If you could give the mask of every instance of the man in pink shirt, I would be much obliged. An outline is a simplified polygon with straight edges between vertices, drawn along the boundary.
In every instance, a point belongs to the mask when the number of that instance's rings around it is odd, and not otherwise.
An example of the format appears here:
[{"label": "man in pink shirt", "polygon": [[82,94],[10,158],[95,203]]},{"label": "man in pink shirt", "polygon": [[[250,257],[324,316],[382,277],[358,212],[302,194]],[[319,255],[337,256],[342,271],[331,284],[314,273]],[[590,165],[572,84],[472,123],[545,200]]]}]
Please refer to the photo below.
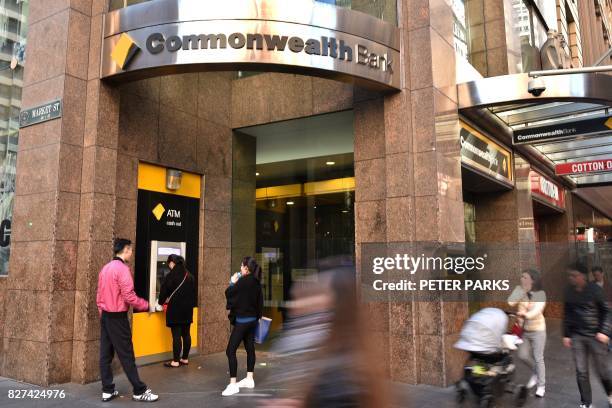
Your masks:
[{"label": "man in pink shirt", "polygon": [[100,368],[103,392],[102,397],[103,402],[109,401],[119,395],[115,388],[111,366],[112,360],[116,352],[125,373],[133,388],[133,399],[137,401],[150,402],[156,401],[158,397],[140,380],[136,366],[132,340],[132,335],[127,313],[131,305],[135,311],[146,311],[149,307],[148,301],[138,297],[134,291],[134,286],[131,273],[128,264],[132,255],[131,241],[124,239],[116,239],[114,243],[114,259],[104,266],[99,274],[97,298],[97,305],[100,316],[101,335],[100,340]]}]

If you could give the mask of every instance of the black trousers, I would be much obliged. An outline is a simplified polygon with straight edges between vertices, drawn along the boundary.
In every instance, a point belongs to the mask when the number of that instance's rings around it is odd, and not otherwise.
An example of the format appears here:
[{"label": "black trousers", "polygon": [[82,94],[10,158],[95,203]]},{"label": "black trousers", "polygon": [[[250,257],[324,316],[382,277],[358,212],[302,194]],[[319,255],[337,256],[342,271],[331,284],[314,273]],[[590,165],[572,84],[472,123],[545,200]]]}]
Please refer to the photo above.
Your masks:
[{"label": "black trousers", "polygon": [[228,359],[230,375],[231,379],[237,377],[237,361],[236,352],[241,342],[243,342],[247,355],[247,372],[253,372],[254,370],[256,359],[254,338],[257,321],[255,321],[248,323],[236,323],[233,327],[226,351]]},{"label": "black trousers", "polygon": [[[170,326],[173,340],[173,361],[178,363],[180,358],[184,359],[188,359],[191,346],[190,325],[191,324],[183,325]],[[181,349],[182,351],[182,358],[181,355]]]},{"label": "black trousers", "polygon": [[577,382],[581,397],[582,403],[588,406],[592,403],[592,393],[590,379],[589,360],[591,356],[597,373],[604,388],[607,396],[612,395],[612,377],[608,363],[608,346],[597,341],[594,337],[590,337],[578,335],[572,335],[572,347],[576,369]]},{"label": "black trousers", "polygon": [[127,377],[133,387],[133,393],[138,396],[147,390],[147,385],[140,380],[136,366],[132,340],[132,335],[131,330],[127,316],[127,312],[112,313],[108,312],[102,312],[101,321],[100,354],[100,369],[103,391],[107,393],[112,393],[115,389],[111,365],[112,360],[116,351],[120,362]]}]

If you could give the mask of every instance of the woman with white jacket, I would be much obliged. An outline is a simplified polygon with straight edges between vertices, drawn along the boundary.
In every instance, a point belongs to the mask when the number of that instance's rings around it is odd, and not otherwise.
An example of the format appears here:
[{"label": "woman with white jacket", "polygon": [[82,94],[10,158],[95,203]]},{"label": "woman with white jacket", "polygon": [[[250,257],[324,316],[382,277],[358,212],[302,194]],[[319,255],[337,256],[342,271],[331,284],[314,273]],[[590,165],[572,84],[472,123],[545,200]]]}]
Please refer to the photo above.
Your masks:
[{"label": "woman with white jacket", "polygon": [[522,273],[519,286],[514,289],[508,300],[508,304],[513,307],[517,307],[517,314],[519,318],[519,322],[523,327],[523,344],[519,345],[518,356],[531,370],[533,374],[527,385],[529,389],[537,384],[536,397],[543,397],[545,393],[545,373],[544,352],[546,341],[546,328],[545,319],[543,314],[546,303],[546,295],[542,288],[540,273],[533,269],[528,269]]}]

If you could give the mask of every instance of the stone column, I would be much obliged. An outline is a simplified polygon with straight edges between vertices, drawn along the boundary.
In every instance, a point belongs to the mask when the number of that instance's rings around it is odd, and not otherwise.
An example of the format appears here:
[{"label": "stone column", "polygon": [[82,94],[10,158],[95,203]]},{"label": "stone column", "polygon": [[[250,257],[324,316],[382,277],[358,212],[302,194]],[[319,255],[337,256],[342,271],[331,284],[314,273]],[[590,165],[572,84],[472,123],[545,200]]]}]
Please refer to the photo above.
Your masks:
[{"label": "stone column", "polygon": [[[112,258],[112,242],[117,235],[115,229],[117,193],[126,189],[128,185],[118,164],[118,139],[120,100],[119,90],[100,81],[99,73],[103,19],[108,4],[103,1],[94,1],[91,5],[90,30],[89,40],[85,49],[89,51],[86,88],[86,104],[82,107],[84,122],[83,159],[80,206],[78,255],[74,307],[74,320],[71,381],[82,383],[99,379],[99,318],[96,302],[97,282],[99,270]],[[124,232],[126,228],[121,228],[120,234],[127,234],[123,237],[135,240],[135,231],[128,234]]]},{"label": "stone column", "polygon": [[[23,107],[31,107],[60,97],[63,102],[63,113],[61,118],[24,128],[20,132],[10,271],[7,280],[5,311],[2,375],[28,382],[45,385],[70,381],[73,350],[75,299],[79,299],[77,279],[77,265],[81,206],[83,149],[87,139],[84,134],[89,73],[89,60],[92,1],[53,2],[32,0],[30,4],[28,43],[28,59],[24,73]],[[104,2],[96,1],[96,8]]]},{"label": "stone column", "polygon": [[[356,242],[358,267],[362,246],[371,243],[385,243],[390,250],[411,242],[464,242],[463,206],[461,188],[460,151],[452,26],[453,16],[450,6],[443,0],[405,1],[401,3],[399,24],[402,33],[403,61],[397,61],[395,69],[401,71],[404,80],[402,92],[379,99],[360,91],[355,97]],[[366,308],[369,312],[373,335],[377,343],[387,345],[385,359],[391,379],[402,382],[448,385],[459,377],[462,356],[452,348],[467,312],[467,304],[463,302],[446,303],[432,298],[430,302],[367,303]]]}]

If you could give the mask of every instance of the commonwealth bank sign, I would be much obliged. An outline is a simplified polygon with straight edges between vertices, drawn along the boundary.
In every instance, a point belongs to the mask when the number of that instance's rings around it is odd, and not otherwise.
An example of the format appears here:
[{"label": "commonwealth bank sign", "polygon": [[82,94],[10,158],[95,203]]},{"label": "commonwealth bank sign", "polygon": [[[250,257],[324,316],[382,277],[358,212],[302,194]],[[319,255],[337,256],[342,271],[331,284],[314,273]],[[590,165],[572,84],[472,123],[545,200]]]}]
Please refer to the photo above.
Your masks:
[{"label": "commonwealth bank sign", "polygon": [[249,2],[242,0],[225,0],[217,2],[203,2],[196,0],[153,0],[108,13],[105,17],[101,77],[115,80],[134,79],[171,73],[214,70],[254,70],[287,72],[325,77],[353,82],[371,88],[386,90],[401,89],[400,76],[399,30],[393,25],[359,12],[307,0],[264,0]]}]

